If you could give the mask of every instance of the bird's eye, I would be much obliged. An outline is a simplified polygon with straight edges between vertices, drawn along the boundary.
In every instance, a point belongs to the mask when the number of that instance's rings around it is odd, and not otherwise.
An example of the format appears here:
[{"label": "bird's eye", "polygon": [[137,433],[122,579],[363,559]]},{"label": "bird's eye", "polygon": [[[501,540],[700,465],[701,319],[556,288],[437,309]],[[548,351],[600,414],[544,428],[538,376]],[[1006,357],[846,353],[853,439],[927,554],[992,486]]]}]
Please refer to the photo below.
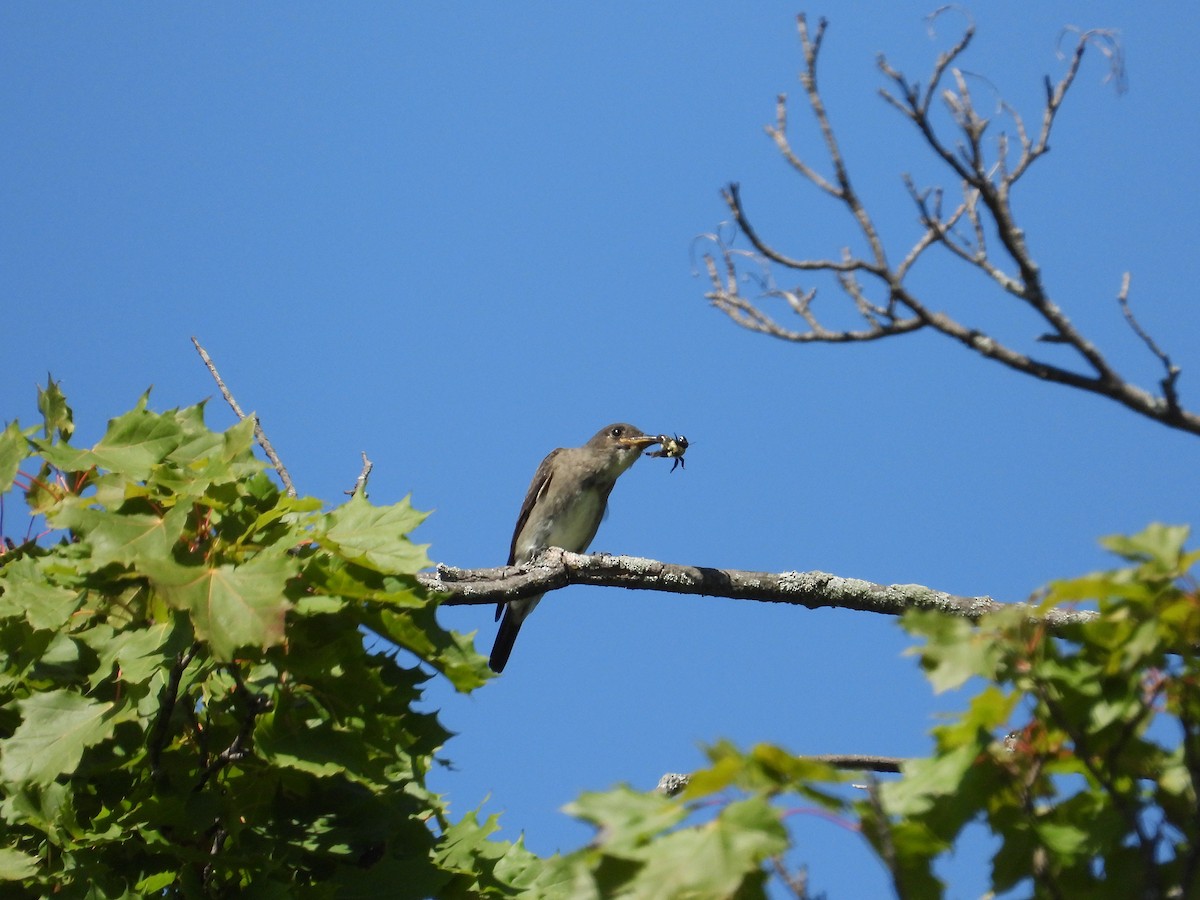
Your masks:
[{"label": "bird's eye", "polygon": [[610,433],[612,437],[620,437],[623,432],[623,428],[618,426],[611,429]]}]

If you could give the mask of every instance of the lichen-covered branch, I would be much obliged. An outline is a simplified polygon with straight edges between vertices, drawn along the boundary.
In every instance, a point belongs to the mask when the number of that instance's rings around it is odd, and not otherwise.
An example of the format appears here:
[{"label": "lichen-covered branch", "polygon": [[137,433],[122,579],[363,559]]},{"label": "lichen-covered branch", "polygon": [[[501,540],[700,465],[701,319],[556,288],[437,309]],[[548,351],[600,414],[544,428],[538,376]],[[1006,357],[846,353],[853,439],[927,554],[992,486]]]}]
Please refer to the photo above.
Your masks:
[{"label": "lichen-covered branch", "polygon": [[[987,597],[961,597],[919,585],[885,585],[819,572],[793,572],[771,573],[674,564],[639,557],[574,553],[551,547],[526,565],[464,570],[439,564],[436,571],[419,576],[427,588],[446,594],[443,605],[484,605],[536,595],[572,584],[585,584],[798,605],[810,608],[839,608],[897,616],[909,610],[931,610],[975,620],[987,613],[1009,606]],[[1053,610],[1041,617],[1029,606],[1031,618],[1040,618],[1053,628],[1094,619],[1094,613]]]}]

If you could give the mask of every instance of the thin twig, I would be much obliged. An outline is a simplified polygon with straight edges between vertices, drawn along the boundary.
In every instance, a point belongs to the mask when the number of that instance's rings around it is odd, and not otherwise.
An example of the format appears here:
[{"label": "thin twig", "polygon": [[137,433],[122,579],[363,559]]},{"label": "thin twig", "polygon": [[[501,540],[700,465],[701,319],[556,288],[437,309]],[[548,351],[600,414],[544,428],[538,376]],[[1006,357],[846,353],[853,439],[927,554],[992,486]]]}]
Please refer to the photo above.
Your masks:
[{"label": "thin twig", "polygon": [[811,896],[808,891],[808,873],[807,868],[802,866],[794,872],[788,869],[781,854],[771,858],[772,866],[776,874],[797,900],[810,900]]},{"label": "thin twig", "polygon": [[199,792],[215,774],[228,765],[240,761],[249,755],[251,738],[257,718],[272,706],[270,698],[264,694],[256,694],[247,687],[235,663],[226,667],[235,683],[237,692],[244,700],[246,707],[240,727],[232,742],[212,760],[202,773],[200,779],[192,791]]},{"label": "thin twig", "polygon": [[[253,420],[255,437],[280,477],[288,496],[295,497],[297,493],[289,473],[267,438],[256,413]],[[193,335],[191,340],[216,383],[224,398],[231,407],[239,419],[246,419],[245,414],[223,381],[209,355]]]},{"label": "thin twig", "polygon": [[1169,410],[1175,414],[1179,414],[1180,410],[1176,383],[1182,370],[1172,363],[1169,357],[1140,325],[1134,316],[1128,301],[1131,277],[1129,272],[1125,272],[1117,299],[1125,319],[1135,333],[1146,345],[1153,355],[1157,357],[1167,373],[1160,382]]},{"label": "thin twig", "polygon": [[803,759],[825,764],[835,768],[854,771],[870,771],[878,773],[889,773],[898,774],[906,760],[899,757],[891,757],[863,754],[824,754],[812,756],[804,756]]},{"label": "thin twig", "polygon": [[878,850],[892,878],[894,888],[898,897],[907,897],[903,884],[901,869],[897,856],[891,828],[891,820],[884,807],[878,781],[873,776],[869,778],[867,786],[868,802],[874,816],[874,820],[877,828]]}]

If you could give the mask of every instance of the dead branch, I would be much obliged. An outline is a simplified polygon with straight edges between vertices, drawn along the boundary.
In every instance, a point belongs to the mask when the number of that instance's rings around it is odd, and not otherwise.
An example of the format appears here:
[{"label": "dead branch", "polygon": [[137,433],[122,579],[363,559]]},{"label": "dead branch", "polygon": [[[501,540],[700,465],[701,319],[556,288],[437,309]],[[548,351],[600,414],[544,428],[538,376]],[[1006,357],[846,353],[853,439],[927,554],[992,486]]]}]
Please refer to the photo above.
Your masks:
[{"label": "dead branch", "polygon": [[352,496],[360,494],[365,498],[367,482],[374,465],[363,450],[361,454],[363,462],[363,466],[352,488],[343,493]]},{"label": "dead branch", "polygon": [[[1165,368],[1158,395],[1126,381],[1050,296],[1012,206],[1012,190],[1034,163],[1049,152],[1050,135],[1089,49],[1108,60],[1108,78],[1123,86],[1124,67],[1120,46],[1112,33],[1100,30],[1077,32],[1063,73],[1055,83],[1048,78],[1038,126],[1030,128],[1016,109],[1001,99],[997,109],[1011,121],[1014,135],[1003,131],[990,138],[991,119],[980,112],[969,86],[981,76],[967,75],[959,64],[975,36],[974,24],[969,22],[957,42],[938,56],[926,81],[912,81],[880,55],[877,66],[890,85],[879,94],[913,126],[930,150],[952,174],[960,197],[948,200],[943,187],[919,187],[905,174],[904,182],[923,232],[892,265],[871,215],[853,188],[850,172],[818,85],[818,61],[827,23],[822,19],[813,31],[802,14],[797,22],[803,61],[799,79],[816,122],[831,175],[797,153],[790,141],[787,96],[777,97],[775,122],[765,129],[788,164],[804,179],[844,208],[866,250],[859,254],[845,248],[840,257],[801,257],[786,252],[755,230],[739,185],[731,182],[722,193],[738,232],[749,242],[751,250],[734,249],[719,233],[705,236],[712,249],[702,257],[712,287],[705,298],[743,328],[797,343],[871,341],[928,327],[1018,372],[1102,396],[1169,427],[1200,435],[1200,416],[1180,406],[1178,387],[1181,370],[1135,320],[1129,307],[1127,277],[1118,298],[1120,310],[1136,335]],[[1041,340],[1071,349],[1078,365],[1057,365],[1030,355],[952,317],[910,290],[905,282],[915,266],[937,248],[982,273],[1003,292],[1024,302],[1045,325]],[[826,273],[835,279],[862,325],[856,328],[829,327],[814,309],[815,289],[777,287],[773,270]],[[780,299],[804,324],[796,329],[785,327],[764,309],[764,302]],[[741,268],[748,258],[756,267],[752,280],[762,289],[746,295]],[[949,112],[952,132],[946,135],[934,120],[935,101]]]}]

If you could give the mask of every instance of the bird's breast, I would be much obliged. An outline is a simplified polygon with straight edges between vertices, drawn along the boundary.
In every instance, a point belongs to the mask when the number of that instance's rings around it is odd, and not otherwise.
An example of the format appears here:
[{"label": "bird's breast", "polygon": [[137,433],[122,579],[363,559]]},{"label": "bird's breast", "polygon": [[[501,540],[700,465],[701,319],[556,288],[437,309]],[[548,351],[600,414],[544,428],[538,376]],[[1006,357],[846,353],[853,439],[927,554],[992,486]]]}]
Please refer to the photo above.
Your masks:
[{"label": "bird's breast", "polygon": [[595,534],[603,515],[606,498],[598,491],[586,489],[577,494],[570,503],[560,503],[549,509],[542,516],[532,517],[518,540],[517,553],[527,557],[549,546],[559,547],[574,552],[582,552],[586,550]]}]

